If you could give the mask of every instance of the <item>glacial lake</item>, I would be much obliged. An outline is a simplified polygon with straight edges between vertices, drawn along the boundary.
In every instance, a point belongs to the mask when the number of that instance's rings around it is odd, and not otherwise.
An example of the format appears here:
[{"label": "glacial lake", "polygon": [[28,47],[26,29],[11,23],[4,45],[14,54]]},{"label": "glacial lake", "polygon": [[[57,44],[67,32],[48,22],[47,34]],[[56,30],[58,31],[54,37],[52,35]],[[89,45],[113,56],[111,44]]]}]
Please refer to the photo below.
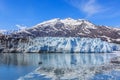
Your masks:
[{"label": "glacial lake", "polygon": [[112,59],[119,56],[119,52],[115,52],[117,53],[96,53],[58,53],[44,53],[40,54],[36,53],[15,53],[17,54],[12,53],[8,53],[0,54],[0,80],[120,80],[120,69],[114,69],[117,67],[112,67],[108,66],[110,65],[111,58]]}]

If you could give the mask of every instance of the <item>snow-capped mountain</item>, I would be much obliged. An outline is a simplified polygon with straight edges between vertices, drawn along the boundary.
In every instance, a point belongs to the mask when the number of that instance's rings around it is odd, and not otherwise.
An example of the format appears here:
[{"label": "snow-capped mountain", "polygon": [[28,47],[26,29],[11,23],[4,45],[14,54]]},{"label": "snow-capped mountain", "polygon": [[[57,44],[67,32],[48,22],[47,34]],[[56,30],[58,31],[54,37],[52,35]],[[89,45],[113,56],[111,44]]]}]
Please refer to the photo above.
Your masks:
[{"label": "snow-capped mountain", "polygon": [[115,51],[120,50],[120,45],[118,44],[113,44],[116,43],[120,43],[120,29],[118,28],[113,28],[105,26],[97,26],[86,20],[81,19],[75,20],[70,18],[64,19],[60,19],[56,18],[58,19],[54,19],[47,21],[43,22],[33,27],[28,29],[24,29],[17,32],[12,33],[7,36],[8,35],[2,35],[0,38],[0,52],[45,52],[75,52],[82,53],[80,52],[87,53],[101,53],[111,52]]},{"label": "snow-capped mountain", "polygon": [[55,18],[57,19],[54,19],[47,21],[41,23],[36,25],[33,27],[28,29],[22,30],[16,33],[13,33],[12,36],[18,36],[25,37],[29,36],[38,37],[85,37],[96,38],[100,38],[105,41],[116,43],[120,43],[120,28],[115,28],[104,26],[98,26],[88,21],[83,19],[79,19],[77,20],[69,18],[63,19]]}]

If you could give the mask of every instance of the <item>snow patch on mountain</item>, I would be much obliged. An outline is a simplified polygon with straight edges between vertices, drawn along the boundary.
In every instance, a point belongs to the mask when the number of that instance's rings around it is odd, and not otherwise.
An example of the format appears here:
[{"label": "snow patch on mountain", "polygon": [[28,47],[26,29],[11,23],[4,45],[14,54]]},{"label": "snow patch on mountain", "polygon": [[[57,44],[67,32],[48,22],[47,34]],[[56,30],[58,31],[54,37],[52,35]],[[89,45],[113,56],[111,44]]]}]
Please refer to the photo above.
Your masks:
[{"label": "snow patch on mountain", "polygon": [[118,34],[120,35],[120,31]]},{"label": "snow patch on mountain", "polygon": [[2,34],[8,31],[4,29],[1,29],[0,32],[0,34]]},{"label": "snow patch on mountain", "polygon": [[62,23],[66,26],[69,26],[69,28],[75,28],[75,26],[77,26],[78,24],[78,26],[82,24],[82,23],[86,24],[86,28],[96,29],[95,25],[86,20],[82,19],[74,20],[76,19],[68,18],[64,19],[56,18],[54,19],[50,19],[52,20],[45,21],[41,23],[36,25],[35,27],[36,27],[40,26],[38,27],[46,26],[51,25],[49,26],[55,27],[53,26],[57,23]]}]

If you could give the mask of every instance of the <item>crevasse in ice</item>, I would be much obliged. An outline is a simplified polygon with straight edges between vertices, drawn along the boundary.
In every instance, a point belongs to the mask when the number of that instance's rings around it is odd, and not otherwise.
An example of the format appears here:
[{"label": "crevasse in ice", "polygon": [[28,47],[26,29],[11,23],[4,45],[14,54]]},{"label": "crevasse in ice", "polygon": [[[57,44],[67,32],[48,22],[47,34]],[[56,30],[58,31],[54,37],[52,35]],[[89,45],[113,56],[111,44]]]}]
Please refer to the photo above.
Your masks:
[{"label": "crevasse in ice", "polygon": [[30,40],[28,43],[20,43],[18,46],[19,50],[23,52],[72,52],[87,53],[103,53],[108,52],[106,53],[114,51],[119,50],[119,46],[115,44],[109,43],[98,38],[88,38],[72,37],[37,37],[39,38],[31,39]]}]

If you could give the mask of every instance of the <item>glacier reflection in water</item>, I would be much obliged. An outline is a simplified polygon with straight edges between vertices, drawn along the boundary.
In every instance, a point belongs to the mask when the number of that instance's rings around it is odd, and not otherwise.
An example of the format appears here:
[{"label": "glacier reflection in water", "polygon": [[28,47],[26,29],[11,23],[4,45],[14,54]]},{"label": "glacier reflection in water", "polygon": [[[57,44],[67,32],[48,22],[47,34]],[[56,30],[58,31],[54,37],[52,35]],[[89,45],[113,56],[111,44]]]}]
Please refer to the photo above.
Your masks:
[{"label": "glacier reflection in water", "polygon": [[38,66],[38,63],[40,59],[40,55],[39,57],[40,54],[29,54],[17,53],[13,54],[15,53],[3,53],[5,54],[0,54],[0,65],[6,65],[11,66],[9,65],[18,66],[32,66],[30,65],[34,66]]},{"label": "glacier reflection in water", "polygon": [[41,62],[40,66],[34,71],[30,73],[23,77],[20,77],[19,80],[38,80],[42,79],[49,80],[63,80],[67,79],[67,80],[71,79],[76,80],[87,80],[91,78],[91,76],[93,76],[97,73],[99,73],[99,68],[100,66],[109,64],[111,58],[115,57],[115,55],[111,54],[74,54],[76,53],[72,54],[63,54],[65,53],[61,54],[57,53],[58,54],[39,54],[39,62]]},{"label": "glacier reflection in water", "polygon": [[21,54],[16,53],[18,54],[5,53],[4,54],[0,54],[0,80],[16,80],[21,76],[23,76],[29,73],[30,72],[35,70],[39,65],[38,66],[39,58],[40,60],[39,54],[25,54],[19,53]]}]

